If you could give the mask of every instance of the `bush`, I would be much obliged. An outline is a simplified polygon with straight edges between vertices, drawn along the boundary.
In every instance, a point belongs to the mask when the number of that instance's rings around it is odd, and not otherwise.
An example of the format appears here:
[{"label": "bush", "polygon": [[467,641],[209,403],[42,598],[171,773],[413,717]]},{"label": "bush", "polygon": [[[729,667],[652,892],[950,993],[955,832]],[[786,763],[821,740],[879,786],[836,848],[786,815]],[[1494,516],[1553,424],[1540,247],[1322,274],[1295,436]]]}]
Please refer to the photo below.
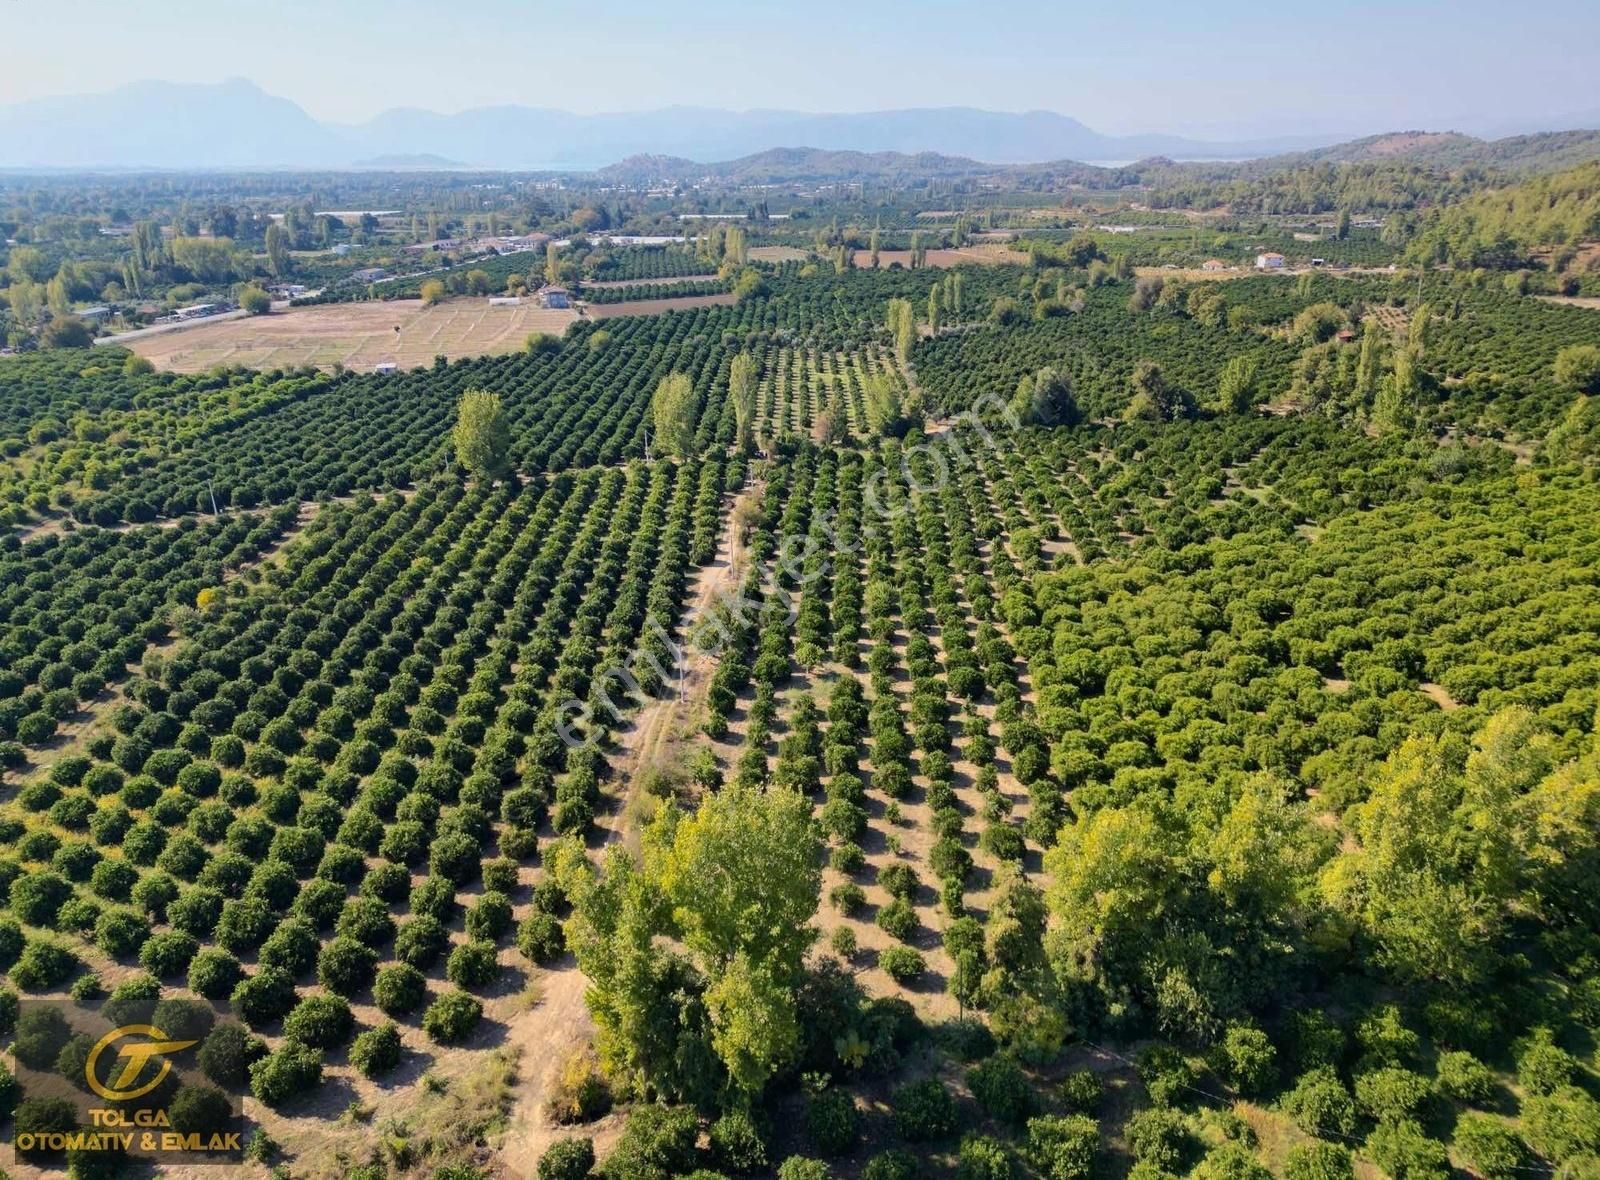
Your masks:
[{"label": "bush", "polygon": [[1020,1127],[1035,1110],[1034,1092],[1030,1081],[1019,1065],[1008,1056],[996,1055],[967,1071],[967,1083],[974,1097],[987,1114],[1001,1122]]},{"label": "bush", "polygon": [[1265,1033],[1254,1026],[1235,1022],[1228,1025],[1216,1052],[1216,1069],[1240,1094],[1257,1096],[1269,1089],[1277,1079],[1276,1050]]},{"label": "bush", "polygon": [[447,1044],[458,1043],[468,1037],[482,1018],[482,1004],[476,999],[459,989],[444,993],[431,1003],[424,1013],[422,1024],[424,1030],[436,1043]]},{"label": "bush", "polygon": [[1026,1125],[1028,1150],[1040,1171],[1051,1180],[1091,1180],[1099,1145],[1098,1125],[1093,1119],[1082,1115],[1048,1116],[1031,1118]]},{"label": "bush", "polygon": [[449,955],[446,967],[446,979],[462,988],[482,987],[493,982],[500,970],[494,945],[487,942],[468,942],[456,946]]},{"label": "bush", "polygon": [[1179,1173],[1185,1170],[1192,1145],[1187,1119],[1179,1112],[1167,1107],[1153,1107],[1135,1113],[1127,1122],[1125,1132],[1133,1157],[1137,1162],[1154,1166],[1165,1172]]},{"label": "bush", "polygon": [[377,1027],[362,1032],[356,1036],[349,1052],[350,1063],[363,1075],[370,1078],[393,1069],[399,1064],[402,1054],[402,1044],[398,1027],[392,1022],[386,1022]]},{"label": "bush", "polygon": [[57,1057],[73,1033],[62,1013],[56,1008],[35,1007],[23,1013],[16,1023],[16,1032],[11,1053],[24,1065],[39,1072],[52,1070]]},{"label": "bush", "polygon": [[1060,1095],[1065,1106],[1074,1113],[1091,1115],[1098,1111],[1104,1095],[1104,1086],[1100,1076],[1086,1068],[1073,1071],[1064,1078],[1060,1086]]},{"label": "bush", "polygon": [[207,1135],[226,1131],[234,1117],[233,1105],[224,1093],[214,1087],[203,1085],[183,1085],[174,1094],[168,1107],[168,1117],[174,1130],[182,1133]]},{"label": "bush", "polygon": [[30,939],[26,944],[21,955],[9,974],[19,988],[29,991],[46,991],[60,986],[78,969],[80,962],[76,954],[61,944],[39,939]]},{"label": "bush", "polygon": [[868,1160],[861,1173],[861,1180],[914,1180],[921,1168],[916,1158],[903,1150],[892,1149],[876,1154]]},{"label": "bush", "polygon": [[548,1092],[545,1113],[551,1121],[561,1124],[588,1121],[605,1113],[611,1106],[610,1091],[592,1054],[578,1049],[567,1056]]},{"label": "bush", "polygon": [[161,987],[159,981],[147,975],[140,975],[129,978],[114,988],[102,1009],[102,1015],[114,1025],[148,1023],[153,1017],[155,1008],[160,999]]},{"label": "bush", "polygon": [[1531,1095],[1522,1103],[1522,1125],[1529,1145],[1542,1156],[1560,1165],[1582,1154],[1600,1152],[1600,1102],[1579,1087],[1565,1086],[1548,1095]]},{"label": "bush", "polygon": [[530,962],[541,966],[549,964],[561,956],[565,950],[565,937],[560,921],[550,913],[536,910],[521,922],[518,928],[516,940],[518,949]]},{"label": "bush", "polygon": [[659,1180],[691,1171],[694,1167],[698,1121],[692,1109],[648,1104],[634,1108],[630,1113],[622,1134],[606,1163],[606,1173],[610,1180]]},{"label": "bush", "polygon": [[784,1160],[777,1171],[777,1180],[831,1180],[832,1174],[826,1162],[796,1155]]},{"label": "bush", "polygon": [[231,995],[230,1002],[235,1012],[251,1027],[258,1028],[284,1017],[293,1007],[297,998],[292,978],[279,968],[263,967],[240,982]]},{"label": "bush", "polygon": [[956,1172],[957,1180],[1012,1180],[1016,1173],[1010,1154],[1003,1143],[989,1136],[976,1135],[965,1138],[959,1148]]},{"label": "bush", "polygon": [[910,903],[903,898],[897,897],[879,909],[875,919],[877,925],[887,933],[898,940],[907,941],[918,927],[918,920],[914,909]]},{"label": "bush", "polygon": [[200,951],[190,963],[187,981],[189,989],[209,1000],[219,1000],[229,996],[242,977],[242,970],[238,961],[226,952],[213,948],[207,948]]},{"label": "bush", "polygon": [[203,1040],[198,1051],[197,1060],[205,1075],[225,1087],[234,1087],[243,1083],[248,1075],[248,1067],[267,1053],[266,1044],[234,1022],[217,1025]]},{"label": "bush", "polygon": [[466,915],[466,930],[470,938],[492,942],[504,934],[512,925],[512,911],[510,901],[503,893],[489,890],[480,896]]},{"label": "bush", "polygon": [[1432,1087],[1427,1079],[1409,1070],[1397,1067],[1386,1067],[1361,1073],[1355,1080],[1355,1091],[1358,1107],[1375,1121],[1413,1117],[1431,1094]]},{"label": "bush", "polygon": [[1353,1180],[1353,1162],[1350,1150],[1342,1145],[1319,1141],[1312,1141],[1291,1147],[1284,1161],[1283,1180]]},{"label": "bush", "polygon": [[140,963],[145,969],[158,978],[169,978],[186,972],[199,948],[198,941],[191,935],[175,929],[151,935],[140,950]]},{"label": "bush", "polygon": [[1436,1085],[1442,1095],[1460,1101],[1478,1103],[1488,1100],[1494,1093],[1498,1085],[1494,1072],[1470,1053],[1463,1051],[1452,1051],[1439,1054],[1436,1070]]},{"label": "bush", "polygon": [[958,1107],[946,1087],[936,1079],[929,1078],[902,1086],[894,1092],[890,1102],[897,1130],[901,1137],[911,1142],[931,1142],[947,1138],[959,1128],[960,1120]]},{"label": "bush", "polygon": [[850,1092],[841,1088],[831,1087],[809,1097],[806,1104],[805,1117],[806,1134],[810,1143],[824,1156],[841,1155],[853,1150],[861,1135],[863,1119]]},{"label": "bush", "polygon": [[400,1016],[416,1010],[427,998],[426,980],[420,971],[408,964],[402,963],[387,965],[379,971],[373,985],[374,1002],[381,1011],[390,1016]]},{"label": "bush", "polygon": [[394,952],[397,959],[416,968],[425,969],[436,963],[449,945],[449,934],[440,920],[428,915],[419,915],[400,925],[395,941]]},{"label": "bush", "polygon": [[1189,1095],[1188,1087],[1193,1083],[1193,1072],[1188,1061],[1181,1052],[1169,1045],[1155,1044],[1140,1053],[1138,1060],[1139,1077],[1153,1103],[1162,1107],[1177,1104]]},{"label": "bush", "polygon": [[890,977],[903,986],[911,984],[921,977],[926,969],[926,962],[921,953],[909,947],[901,946],[890,946],[879,953],[878,964]]},{"label": "bush", "polygon": [[347,998],[352,998],[371,985],[375,978],[377,958],[375,951],[366,945],[346,936],[339,936],[324,945],[317,958],[317,977],[319,982],[330,991]]},{"label": "bush", "polygon": [[284,1034],[290,1038],[316,1048],[331,1048],[344,1043],[352,1035],[354,1019],[348,1003],[340,997],[333,995],[313,995],[303,1000],[289,1013],[284,1022]]},{"label": "bush", "polygon": [[209,1034],[216,1021],[216,1015],[210,1004],[180,996],[162,998],[156,1005],[150,1022],[169,1037],[176,1039],[199,1040]]},{"label": "bush", "polygon": [[592,1140],[587,1138],[570,1138],[554,1142],[541,1156],[537,1168],[538,1180],[584,1180],[593,1170],[595,1157]]},{"label": "bush", "polygon": [[1539,1095],[1548,1095],[1573,1081],[1578,1072],[1578,1063],[1573,1056],[1554,1044],[1549,1029],[1539,1028],[1517,1044],[1517,1073],[1519,1081],[1528,1092]]},{"label": "bush", "polygon": [[768,1148],[760,1129],[747,1112],[734,1110],[724,1114],[711,1125],[709,1138],[713,1156],[720,1167],[733,1174],[746,1174],[765,1170],[769,1165]]},{"label": "bush", "polygon": [[1227,1142],[1211,1150],[1190,1174],[1191,1180],[1273,1180],[1273,1173],[1261,1163],[1252,1149],[1239,1142]]},{"label": "bush", "polygon": [[308,1092],[320,1084],[322,1076],[322,1055],[320,1051],[288,1040],[277,1049],[251,1064],[248,1069],[252,1094],[266,1105],[276,1107],[303,1093]]},{"label": "bush", "polygon": [[1393,1180],[1448,1180],[1450,1173],[1448,1153],[1444,1144],[1425,1135],[1421,1127],[1414,1120],[1402,1119],[1382,1123],[1366,1138],[1365,1149],[1370,1158]]},{"label": "bush", "polygon": [[1356,1123],[1355,1105],[1348,1091],[1330,1067],[1322,1066],[1305,1072],[1282,1101],[1282,1106],[1304,1133],[1319,1137],[1347,1135],[1354,1131]]},{"label": "bush", "polygon": [[1527,1153],[1521,1140],[1512,1128],[1502,1120],[1486,1114],[1468,1112],[1457,1122],[1453,1138],[1455,1147],[1477,1174],[1489,1180],[1511,1180],[1527,1163]]}]

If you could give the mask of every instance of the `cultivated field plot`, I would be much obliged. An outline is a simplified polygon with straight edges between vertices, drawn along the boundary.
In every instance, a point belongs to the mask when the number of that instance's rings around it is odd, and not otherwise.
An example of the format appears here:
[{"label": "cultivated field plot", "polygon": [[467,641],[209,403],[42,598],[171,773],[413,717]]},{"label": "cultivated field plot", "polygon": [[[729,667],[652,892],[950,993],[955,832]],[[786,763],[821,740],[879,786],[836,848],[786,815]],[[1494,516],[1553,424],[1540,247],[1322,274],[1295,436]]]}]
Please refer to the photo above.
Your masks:
[{"label": "cultivated field plot", "polygon": [[748,252],[749,259],[756,262],[781,263],[795,261],[803,262],[811,255],[805,250],[789,246],[773,245],[749,247]]},{"label": "cultivated field plot", "polygon": [[265,370],[310,365],[326,369],[340,363],[347,369],[366,371],[383,362],[407,368],[430,364],[436,355],[457,358],[517,351],[532,332],[563,333],[576,316],[574,311],[540,308],[532,304],[492,305],[481,299],[453,299],[427,308],[418,300],[338,304],[292,308],[272,315],[208,324],[130,342],[131,349],[161,368],[183,372],[201,372],[218,365],[239,365]]},{"label": "cultivated field plot", "polygon": [[[954,249],[930,249],[926,251],[926,265],[930,267],[947,268],[971,264],[1026,264],[1031,260],[1029,255],[998,244],[988,244]],[[910,269],[913,255],[910,250],[880,250],[880,267],[886,268],[896,263]],[[853,265],[858,268],[871,268],[871,251],[858,249],[853,256]]]},{"label": "cultivated field plot", "polygon": [[589,304],[586,309],[586,316],[598,320],[627,316],[650,315],[695,308],[731,306],[736,302],[736,296],[730,292],[716,294],[647,299],[605,304]]}]

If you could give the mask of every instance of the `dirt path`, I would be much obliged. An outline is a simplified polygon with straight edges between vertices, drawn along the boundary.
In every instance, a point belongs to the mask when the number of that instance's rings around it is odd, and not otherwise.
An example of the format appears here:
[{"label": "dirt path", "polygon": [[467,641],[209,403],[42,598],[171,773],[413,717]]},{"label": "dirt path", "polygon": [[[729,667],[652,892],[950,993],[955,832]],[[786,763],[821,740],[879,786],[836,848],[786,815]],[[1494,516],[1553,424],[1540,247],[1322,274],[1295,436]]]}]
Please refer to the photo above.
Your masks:
[{"label": "dirt path", "polygon": [[[541,998],[531,1011],[511,1023],[508,1042],[530,1066],[516,1087],[506,1138],[498,1154],[504,1173],[513,1176],[533,1176],[540,1156],[555,1141],[574,1133],[595,1137],[599,1148],[621,1129],[616,1115],[569,1131],[546,1118],[545,1102],[552,1080],[568,1057],[592,1038],[594,1029],[583,1000],[587,981],[570,956],[535,977]],[[611,815],[596,818],[596,825],[606,831],[603,848],[621,841],[636,844],[640,802],[633,787],[647,767],[670,765],[704,705],[716,665],[715,657],[685,645],[681,694],[647,702],[635,715],[613,758],[625,791]],[[695,571],[681,620],[680,637],[720,596],[737,591],[745,556],[740,534],[744,505],[759,497],[764,485],[753,482],[733,499],[715,558]]]}]

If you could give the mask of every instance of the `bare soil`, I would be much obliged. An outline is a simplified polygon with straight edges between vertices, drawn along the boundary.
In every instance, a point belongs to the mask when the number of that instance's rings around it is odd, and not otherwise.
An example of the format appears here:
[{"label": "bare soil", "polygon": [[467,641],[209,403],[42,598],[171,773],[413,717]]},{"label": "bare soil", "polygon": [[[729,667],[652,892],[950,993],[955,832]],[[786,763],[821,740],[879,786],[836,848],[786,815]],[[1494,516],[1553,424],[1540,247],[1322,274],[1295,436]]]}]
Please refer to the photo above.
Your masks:
[{"label": "bare soil", "polygon": [[379,363],[392,363],[403,369],[429,365],[437,355],[456,358],[518,351],[533,331],[561,335],[577,317],[576,311],[540,308],[531,304],[493,305],[480,298],[460,298],[425,307],[419,299],[333,304],[288,309],[265,316],[196,324],[191,328],[130,341],[128,347],[160,368],[183,372],[201,372],[221,364],[267,369],[309,365],[369,371]]}]

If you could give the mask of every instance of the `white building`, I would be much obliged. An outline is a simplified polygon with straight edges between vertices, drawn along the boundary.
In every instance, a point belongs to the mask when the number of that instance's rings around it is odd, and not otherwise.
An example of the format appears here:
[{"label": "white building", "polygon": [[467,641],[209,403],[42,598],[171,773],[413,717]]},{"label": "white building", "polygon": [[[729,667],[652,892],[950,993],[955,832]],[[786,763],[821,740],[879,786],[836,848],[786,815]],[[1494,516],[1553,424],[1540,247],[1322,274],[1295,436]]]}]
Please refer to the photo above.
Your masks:
[{"label": "white building", "polygon": [[1282,269],[1286,263],[1285,257],[1281,253],[1271,252],[1257,254],[1255,265],[1257,269]]}]

